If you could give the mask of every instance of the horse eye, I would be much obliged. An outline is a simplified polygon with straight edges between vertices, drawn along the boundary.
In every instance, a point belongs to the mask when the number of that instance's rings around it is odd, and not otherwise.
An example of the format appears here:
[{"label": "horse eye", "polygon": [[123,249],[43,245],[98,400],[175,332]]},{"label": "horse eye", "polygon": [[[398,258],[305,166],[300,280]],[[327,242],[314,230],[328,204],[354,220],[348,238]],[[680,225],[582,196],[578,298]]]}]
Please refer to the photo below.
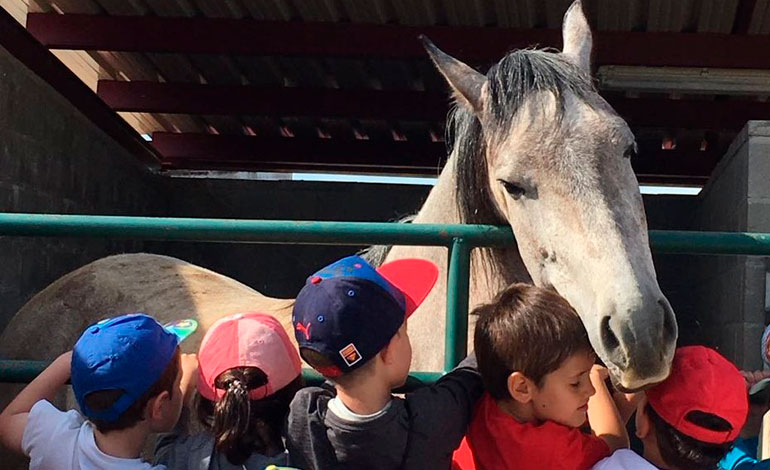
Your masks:
[{"label": "horse eye", "polygon": [[507,193],[513,197],[514,199],[518,199],[525,194],[525,190],[520,186],[514,183],[509,182],[504,180],[498,180],[503,186]]},{"label": "horse eye", "polygon": [[624,158],[630,158],[638,156],[638,148],[636,143],[633,143],[627,147],[624,153]]}]

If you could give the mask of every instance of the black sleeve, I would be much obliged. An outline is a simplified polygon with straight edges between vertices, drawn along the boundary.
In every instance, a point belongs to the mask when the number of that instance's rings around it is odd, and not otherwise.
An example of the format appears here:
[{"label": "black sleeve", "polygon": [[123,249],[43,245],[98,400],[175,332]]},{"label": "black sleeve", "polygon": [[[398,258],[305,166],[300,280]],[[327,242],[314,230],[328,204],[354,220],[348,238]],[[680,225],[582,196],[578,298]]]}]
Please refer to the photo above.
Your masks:
[{"label": "black sleeve", "polygon": [[305,470],[319,470],[336,469],[338,465],[334,450],[327,436],[327,431],[324,419],[326,414],[328,401],[335,396],[333,390],[317,387],[306,387],[299,391],[291,402],[287,425],[287,449],[289,453],[290,465]]},{"label": "black sleeve", "polygon": [[454,369],[445,375],[433,385],[418,390],[406,396],[411,416],[412,441],[410,445],[411,452],[420,452],[420,448],[432,449],[440,456],[450,455],[459,445],[472,418],[474,406],[483,393],[481,378],[478,372],[475,354],[471,354]]}]

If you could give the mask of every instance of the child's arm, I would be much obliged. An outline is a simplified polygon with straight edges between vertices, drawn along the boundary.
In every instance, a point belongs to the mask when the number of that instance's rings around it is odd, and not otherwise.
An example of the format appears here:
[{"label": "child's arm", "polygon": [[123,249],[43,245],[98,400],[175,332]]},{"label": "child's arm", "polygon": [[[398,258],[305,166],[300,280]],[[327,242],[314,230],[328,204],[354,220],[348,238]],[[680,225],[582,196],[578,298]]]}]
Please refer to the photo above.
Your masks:
[{"label": "child's arm", "polygon": [[440,454],[446,452],[450,453],[458,447],[472,419],[474,406],[483,393],[482,381],[478,371],[475,353],[471,353],[466,359],[432,385],[424,387],[406,395],[406,399],[413,410],[419,410],[418,415],[419,419],[412,422],[417,434],[428,436],[422,445],[433,446],[431,451]]},{"label": "child's arm", "polygon": [[0,441],[6,447],[14,452],[22,454],[22,437],[27,424],[29,412],[35,403],[41,400],[53,400],[55,396],[64,386],[70,377],[70,370],[72,351],[61,355],[38,376],[22,390],[19,394],[0,414]]},{"label": "child's arm", "polygon": [[180,388],[182,392],[184,406],[191,407],[195,389],[196,389],[198,372],[198,360],[196,354],[181,354],[181,363],[182,375],[180,383]]},{"label": "child's arm", "polygon": [[596,391],[594,395],[589,398],[587,411],[590,425],[593,432],[600,438],[606,442],[612,452],[619,449],[629,447],[629,439],[624,423],[606,386],[607,370],[603,367],[595,365],[590,372],[590,380]]}]

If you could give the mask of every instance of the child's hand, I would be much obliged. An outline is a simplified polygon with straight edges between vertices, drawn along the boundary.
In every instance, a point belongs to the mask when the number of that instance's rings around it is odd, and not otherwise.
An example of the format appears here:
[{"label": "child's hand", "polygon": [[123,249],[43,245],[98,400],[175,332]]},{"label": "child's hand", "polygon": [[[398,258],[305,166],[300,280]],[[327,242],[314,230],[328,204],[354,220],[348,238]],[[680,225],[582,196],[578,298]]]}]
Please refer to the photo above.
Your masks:
[{"label": "child's hand", "polygon": [[[606,367],[594,363],[590,372],[590,377],[593,382],[599,381],[603,383],[609,377],[609,373]],[[593,386],[596,386],[595,382]]]},{"label": "child's hand", "polygon": [[180,388],[183,394],[183,399],[185,403],[189,405],[189,400],[193,395],[197,382],[198,359],[196,354],[181,354],[181,364],[182,376],[180,384]]}]

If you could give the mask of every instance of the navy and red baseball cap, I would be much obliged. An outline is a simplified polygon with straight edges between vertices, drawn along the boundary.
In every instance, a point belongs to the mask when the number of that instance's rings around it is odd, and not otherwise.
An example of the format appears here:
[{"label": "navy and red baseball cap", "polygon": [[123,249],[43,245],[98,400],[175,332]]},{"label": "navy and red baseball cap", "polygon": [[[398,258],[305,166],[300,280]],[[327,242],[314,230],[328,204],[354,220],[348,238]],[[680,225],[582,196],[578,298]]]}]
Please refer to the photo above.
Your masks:
[{"label": "navy and red baseball cap", "polygon": [[433,287],[438,277],[438,269],[434,263],[421,259],[402,259],[384,264],[376,269],[359,256],[351,256],[342,259],[320,270],[308,278],[305,285],[299,293],[294,306],[292,320],[299,347],[312,350],[328,358],[335,366],[318,371],[328,377],[335,377],[358,368],[381,351],[390,341],[405,321],[425,299]]},{"label": "navy and red baseball cap", "polygon": [[[71,364],[71,382],[76,399],[83,414],[88,418],[114,422],[159,379],[173,358],[180,340],[176,334],[167,330],[152,317],[141,313],[124,315],[102,321],[88,327],[74,346]],[[94,410],[87,406],[85,398],[91,393],[108,390],[119,390],[124,393],[109,408],[102,410]]]},{"label": "navy and red baseball cap", "polygon": [[[713,349],[703,346],[688,346],[678,348],[675,353],[669,377],[659,384],[646,391],[649,406],[667,423],[678,431],[694,439],[711,444],[722,444],[734,441],[738,437],[747,417],[748,411],[748,401],[745,381],[736,366]],[[709,413],[723,419],[731,426],[729,430],[719,431],[706,428],[690,419],[693,412]]]}]

